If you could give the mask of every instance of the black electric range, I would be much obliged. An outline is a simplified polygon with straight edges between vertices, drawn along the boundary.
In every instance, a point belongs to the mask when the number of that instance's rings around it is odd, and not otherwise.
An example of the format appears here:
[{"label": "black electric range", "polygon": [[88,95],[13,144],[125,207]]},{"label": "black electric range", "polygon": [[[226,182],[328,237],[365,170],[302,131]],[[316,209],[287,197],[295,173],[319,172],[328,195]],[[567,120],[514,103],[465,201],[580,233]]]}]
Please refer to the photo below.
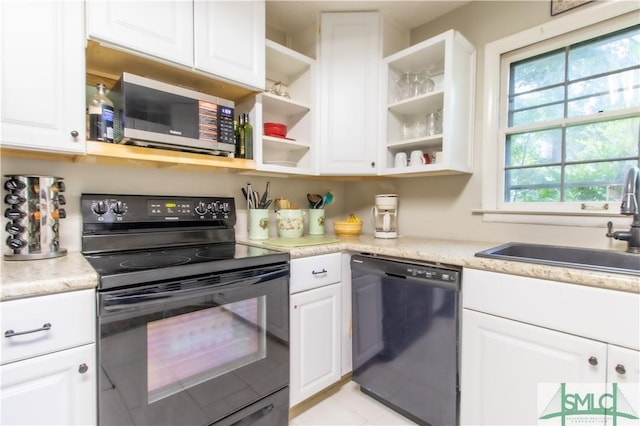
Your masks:
[{"label": "black electric range", "polygon": [[233,197],[189,197],[83,194],[81,200],[83,225],[82,252],[99,275],[97,296],[98,410],[99,424],[172,426],[177,424],[213,426],[287,424],[289,403],[289,253],[236,243],[235,238],[236,213]]}]

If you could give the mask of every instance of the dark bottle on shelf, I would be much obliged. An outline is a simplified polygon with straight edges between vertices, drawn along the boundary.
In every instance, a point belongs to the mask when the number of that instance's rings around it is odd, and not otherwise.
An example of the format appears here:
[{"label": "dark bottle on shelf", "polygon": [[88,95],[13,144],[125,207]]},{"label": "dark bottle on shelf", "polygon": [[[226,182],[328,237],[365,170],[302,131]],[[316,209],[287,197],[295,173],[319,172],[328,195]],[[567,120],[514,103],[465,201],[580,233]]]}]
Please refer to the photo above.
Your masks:
[{"label": "dark bottle on shelf", "polygon": [[244,114],[241,114],[238,118],[235,128],[236,150],[236,158],[245,158],[245,146],[243,134]]},{"label": "dark bottle on shelf", "polygon": [[244,114],[244,123],[243,128],[245,151],[245,159],[253,159],[253,128],[249,121],[249,114]]}]

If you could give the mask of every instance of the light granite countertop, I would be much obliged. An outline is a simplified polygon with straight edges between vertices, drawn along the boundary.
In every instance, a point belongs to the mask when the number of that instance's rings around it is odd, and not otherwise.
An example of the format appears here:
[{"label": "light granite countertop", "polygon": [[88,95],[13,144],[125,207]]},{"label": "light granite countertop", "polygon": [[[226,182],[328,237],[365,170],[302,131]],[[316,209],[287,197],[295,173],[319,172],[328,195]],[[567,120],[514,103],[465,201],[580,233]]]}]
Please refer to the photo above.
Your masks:
[{"label": "light granite countertop", "polygon": [[475,257],[475,253],[506,243],[497,242],[458,241],[403,237],[395,239],[378,239],[368,235],[358,237],[342,238],[339,243],[291,248],[274,247],[259,241],[243,241],[244,243],[289,251],[292,258],[304,257],[340,251],[363,252],[380,255],[448,264],[471,268],[551,280],[556,281],[635,293],[640,293],[640,278],[636,276],[601,272],[512,261]]},{"label": "light granite countertop", "polygon": [[[570,268],[556,267],[512,261],[506,261],[475,257],[475,253],[501,244],[504,242],[483,242],[440,240],[417,238],[377,239],[372,236],[362,236],[351,238],[342,238],[339,242],[326,244],[291,248],[274,247],[259,241],[237,241],[242,243],[274,249],[288,251],[292,258],[297,258],[344,251],[376,254],[393,257],[426,261],[524,276],[635,293],[640,293],[640,278],[636,276],[599,272]],[[99,277],[80,252],[72,252],[59,258],[23,261],[2,261],[0,276],[0,301],[3,301],[60,292],[96,288]]]},{"label": "light granite countertop", "polygon": [[71,252],[64,256],[49,259],[27,260],[3,260],[0,273],[0,301],[70,291],[95,288],[98,282],[98,275],[80,252]]}]

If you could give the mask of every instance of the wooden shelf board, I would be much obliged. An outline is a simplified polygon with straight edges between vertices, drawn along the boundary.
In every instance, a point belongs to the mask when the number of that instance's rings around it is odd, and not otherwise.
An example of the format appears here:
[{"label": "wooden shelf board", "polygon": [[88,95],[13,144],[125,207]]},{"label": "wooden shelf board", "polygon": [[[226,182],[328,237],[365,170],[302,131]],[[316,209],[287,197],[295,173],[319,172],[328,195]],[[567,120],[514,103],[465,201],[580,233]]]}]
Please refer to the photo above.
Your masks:
[{"label": "wooden shelf board", "polygon": [[203,154],[166,150],[153,148],[88,141],[87,144],[87,157],[107,157],[117,159],[123,162],[135,160],[145,162],[156,163],[164,167],[168,166],[172,167],[181,166],[191,167],[193,166],[212,167],[239,170],[251,170],[255,169],[255,160],[239,159]]},{"label": "wooden shelf board", "polygon": [[82,154],[74,153],[62,153],[38,151],[24,150],[0,147],[0,157],[5,157],[18,158],[48,161],[71,162],[75,162],[77,158],[83,156]]}]

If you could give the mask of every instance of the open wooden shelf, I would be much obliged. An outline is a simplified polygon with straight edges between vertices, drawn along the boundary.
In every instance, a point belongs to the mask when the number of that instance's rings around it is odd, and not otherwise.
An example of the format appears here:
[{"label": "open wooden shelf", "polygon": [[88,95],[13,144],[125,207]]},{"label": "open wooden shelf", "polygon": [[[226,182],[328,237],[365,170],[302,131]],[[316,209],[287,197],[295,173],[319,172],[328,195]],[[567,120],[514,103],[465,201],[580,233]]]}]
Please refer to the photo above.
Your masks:
[{"label": "open wooden shelf", "polygon": [[220,156],[151,148],[91,141],[87,141],[87,146],[85,159],[80,157],[75,161],[85,161],[90,162],[94,160],[107,159],[115,160],[124,164],[129,164],[132,162],[143,162],[154,164],[158,167],[180,167],[184,168],[195,167],[220,168],[232,171],[244,171],[255,170],[255,160],[229,158]]}]

